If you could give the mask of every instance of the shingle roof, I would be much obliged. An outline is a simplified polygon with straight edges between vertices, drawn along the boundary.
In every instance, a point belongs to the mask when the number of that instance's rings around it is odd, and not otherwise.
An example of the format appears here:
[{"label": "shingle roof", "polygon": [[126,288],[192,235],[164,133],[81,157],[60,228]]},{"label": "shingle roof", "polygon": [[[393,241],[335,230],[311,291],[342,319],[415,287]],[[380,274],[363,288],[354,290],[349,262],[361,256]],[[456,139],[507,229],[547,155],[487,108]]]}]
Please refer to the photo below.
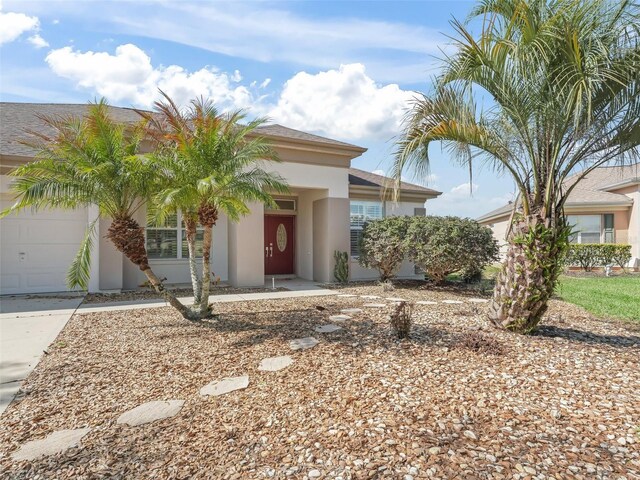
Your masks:
[{"label": "shingle roof", "polygon": [[[566,207],[585,205],[633,205],[633,200],[625,195],[607,191],[608,187],[640,177],[640,163],[632,165],[604,167],[596,168],[585,177],[570,193],[566,203]],[[479,221],[510,214],[512,210],[512,204],[508,204],[485,214],[478,218]],[[576,182],[582,172],[578,172],[567,179],[564,183],[564,187],[568,188]]]},{"label": "shingle roof", "polygon": [[[349,183],[353,185],[393,188],[394,184],[394,180],[388,177],[376,174],[366,171],[354,168],[349,168]],[[400,184],[400,189],[406,192],[411,192],[424,193],[436,196],[440,195],[442,192],[431,189],[418,185],[402,181]]]},{"label": "shingle roof", "polygon": [[[47,126],[39,120],[38,115],[51,116],[81,116],[87,113],[88,104],[48,104],[0,102],[0,154],[31,157],[34,153],[33,149],[20,143],[28,137],[27,131],[39,131],[43,133],[47,133]],[[255,130],[264,136],[313,143],[364,152],[366,149],[350,144],[293,129],[276,124],[272,124],[260,127]],[[140,116],[131,108],[109,106],[110,114],[114,120],[122,122],[134,122],[140,120]]]}]

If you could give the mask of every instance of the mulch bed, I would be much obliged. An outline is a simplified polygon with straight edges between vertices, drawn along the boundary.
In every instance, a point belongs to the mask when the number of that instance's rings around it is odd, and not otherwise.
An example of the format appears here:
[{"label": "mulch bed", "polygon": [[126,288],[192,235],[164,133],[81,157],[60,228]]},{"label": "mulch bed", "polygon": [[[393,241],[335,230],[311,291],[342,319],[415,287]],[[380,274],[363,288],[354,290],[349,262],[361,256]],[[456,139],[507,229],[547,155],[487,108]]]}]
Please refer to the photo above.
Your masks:
[{"label": "mulch bed", "polygon": [[[222,317],[207,327],[191,325],[168,308],[75,315],[23,386],[24,391],[0,418],[0,478],[137,478],[172,479],[205,478],[308,478],[308,473],[326,478],[499,478],[640,478],[640,331],[629,324],[598,320],[576,307],[555,300],[538,335],[522,336],[491,330],[482,316],[483,304],[415,305],[412,338],[399,342],[390,332],[387,316],[392,309],[367,309],[343,324],[343,330],[323,335],[312,330],[342,308],[359,307],[372,300],[356,298],[318,297],[215,305]],[[41,438],[55,430],[93,426],[79,449],[29,462],[13,462],[9,456],[26,441]],[[176,417],[137,427],[115,424],[119,414],[144,402],[183,398],[187,403]],[[343,292],[420,300],[468,299],[461,293],[399,288],[389,293],[374,285],[345,288]],[[218,397],[201,397],[198,390],[212,380],[249,374],[249,388]],[[261,358],[291,354],[294,364],[278,372],[257,371]],[[319,338],[320,344],[310,350],[291,352],[287,341],[308,336]]]}]

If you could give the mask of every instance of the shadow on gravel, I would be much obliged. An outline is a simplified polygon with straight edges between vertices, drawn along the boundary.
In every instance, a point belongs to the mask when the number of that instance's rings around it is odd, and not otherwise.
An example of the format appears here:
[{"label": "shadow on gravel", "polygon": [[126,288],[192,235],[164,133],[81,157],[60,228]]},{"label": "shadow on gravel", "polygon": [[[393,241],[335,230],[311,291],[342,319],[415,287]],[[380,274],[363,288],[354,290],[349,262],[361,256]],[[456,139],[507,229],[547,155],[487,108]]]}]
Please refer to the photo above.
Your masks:
[{"label": "shadow on gravel", "polygon": [[539,327],[538,331],[533,335],[535,336],[563,338],[572,341],[594,344],[606,345],[616,347],[633,347],[640,348],[640,337],[634,335],[630,336],[610,335],[600,335],[575,329],[553,326],[544,325]]}]

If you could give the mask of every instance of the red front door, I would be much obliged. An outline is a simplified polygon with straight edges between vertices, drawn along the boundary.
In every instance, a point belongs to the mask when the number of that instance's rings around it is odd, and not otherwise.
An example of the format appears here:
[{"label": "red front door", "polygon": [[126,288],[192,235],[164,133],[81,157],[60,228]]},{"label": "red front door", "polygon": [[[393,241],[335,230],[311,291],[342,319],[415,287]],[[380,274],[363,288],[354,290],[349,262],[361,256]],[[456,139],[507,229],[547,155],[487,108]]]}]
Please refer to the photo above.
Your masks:
[{"label": "red front door", "polygon": [[294,236],[295,217],[291,216],[265,215],[264,224],[265,266],[265,275],[282,274],[294,274],[295,239]]}]

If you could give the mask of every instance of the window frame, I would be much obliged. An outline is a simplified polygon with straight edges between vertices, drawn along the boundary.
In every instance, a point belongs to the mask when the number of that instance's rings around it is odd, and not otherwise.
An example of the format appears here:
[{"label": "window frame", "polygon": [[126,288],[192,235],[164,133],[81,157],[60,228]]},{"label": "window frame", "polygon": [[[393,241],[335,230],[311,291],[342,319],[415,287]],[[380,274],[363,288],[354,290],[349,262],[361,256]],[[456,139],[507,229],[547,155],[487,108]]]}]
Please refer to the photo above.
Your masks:
[{"label": "window frame", "polygon": [[[359,252],[354,255],[352,240],[353,231],[362,232],[364,225],[367,221],[381,219],[385,218],[385,202],[381,201],[367,200],[350,199],[350,253],[350,258],[355,259],[359,258]],[[361,225],[354,225],[352,221],[352,214],[351,209],[354,204],[363,204],[363,206],[377,206],[380,210],[380,217],[367,215],[366,210],[363,213],[363,220]]]},{"label": "window frame", "polygon": [[[186,256],[182,256],[183,247],[187,244],[183,240],[183,233],[186,237],[186,229],[183,224],[183,219],[181,210],[176,210],[176,226],[174,227],[156,226],[147,224],[145,231],[145,246],[150,261],[171,261],[169,262],[178,261],[189,260],[188,251]],[[149,255],[148,248],[148,230],[161,231],[176,231],[176,257],[161,257]],[[203,227],[198,224],[196,231],[198,233],[203,231]],[[202,260],[202,255],[197,255],[196,260]]]},{"label": "window frame", "polygon": [[[598,217],[599,228],[597,232],[599,236],[597,244],[610,244],[615,243],[615,215],[612,213],[605,213],[603,214],[575,214],[567,215],[566,218],[569,225],[573,228],[578,227],[574,237],[570,237],[570,242],[573,244],[584,244],[595,243],[593,242],[584,242],[582,238],[583,234],[595,234],[596,230],[581,230],[579,217]],[[611,241],[607,241],[606,234],[606,216],[610,216],[612,225],[611,232]],[[571,239],[575,237],[575,241]]]}]

